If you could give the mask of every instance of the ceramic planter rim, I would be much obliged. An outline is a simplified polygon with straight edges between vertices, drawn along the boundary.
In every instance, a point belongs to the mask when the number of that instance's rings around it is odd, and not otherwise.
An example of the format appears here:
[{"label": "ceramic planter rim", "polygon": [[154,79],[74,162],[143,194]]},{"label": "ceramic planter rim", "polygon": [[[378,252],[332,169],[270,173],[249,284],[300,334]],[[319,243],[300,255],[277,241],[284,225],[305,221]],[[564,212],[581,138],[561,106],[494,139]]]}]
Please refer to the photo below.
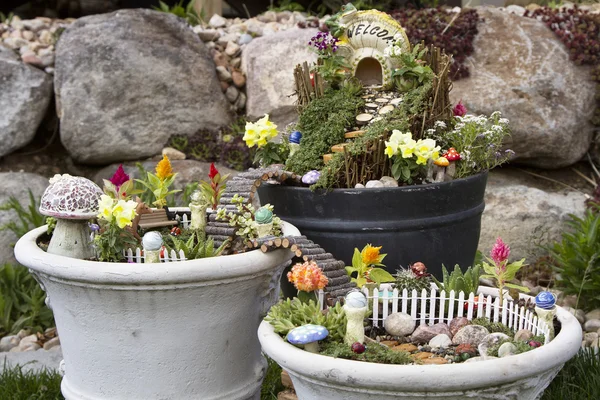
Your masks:
[{"label": "ceramic planter rim", "polygon": [[[47,227],[43,226],[27,232],[15,245],[15,254],[17,261],[38,273],[60,279],[85,283],[111,285],[149,285],[153,286],[190,283],[202,281],[219,281],[238,278],[243,279],[250,275],[259,275],[270,272],[273,265],[279,265],[289,259],[288,253],[290,249],[278,249],[271,252],[265,253],[258,249],[238,254],[200,259],[163,263],[122,263],[104,262],[76,259],[47,253],[37,245],[37,239],[46,232]],[[282,221],[282,229],[285,235],[300,235],[299,231],[292,225]]]},{"label": "ceramic planter rim", "polygon": [[[563,308],[557,306],[557,317],[561,324],[561,331],[550,343],[528,352],[503,358],[467,363],[458,363],[439,365],[403,365],[381,364],[334,358],[304,351],[286,342],[277,334],[269,323],[263,320],[259,326],[258,335],[264,352],[286,369],[307,379],[337,385],[347,382],[349,385],[377,390],[385,387],[387,391],[403,391],[407,390],[435,392],[481,388],[487,386],[496,386],[544,373],[563,364],[571,358],[581,347],[582,333],[581,326],[575,317]],[[497,290],[485,289],[483,294],[493,293],[497,294]],[[437,383],[433,386],[432,379]]]}]

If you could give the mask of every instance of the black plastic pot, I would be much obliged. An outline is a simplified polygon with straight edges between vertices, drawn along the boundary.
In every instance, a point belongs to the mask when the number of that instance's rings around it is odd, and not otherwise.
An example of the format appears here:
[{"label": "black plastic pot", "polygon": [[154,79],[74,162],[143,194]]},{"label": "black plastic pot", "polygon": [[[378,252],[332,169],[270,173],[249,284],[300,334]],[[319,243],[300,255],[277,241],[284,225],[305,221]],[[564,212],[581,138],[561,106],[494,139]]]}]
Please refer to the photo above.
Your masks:
[{"label": "black plastic pot", "polygon": [[302,233],[339,259],[350,265],[354,247],[361,249],[368,243],[377,246],[383,246],[382,252],[387,254],[384,263],[389,273],[395,273],[400,266],[405,267],[420,260],[440,280],[442,263],[449,269],[458,263],[463,269],[473,264],[479,239],[482,213],[484,209],[484,195],[488,172],[448,182],[395,188],[335,189],[329,192],[312,192],[309,188],[265,184],[258,189],[261,204],[272,204],[277,215],[297,227]]}]

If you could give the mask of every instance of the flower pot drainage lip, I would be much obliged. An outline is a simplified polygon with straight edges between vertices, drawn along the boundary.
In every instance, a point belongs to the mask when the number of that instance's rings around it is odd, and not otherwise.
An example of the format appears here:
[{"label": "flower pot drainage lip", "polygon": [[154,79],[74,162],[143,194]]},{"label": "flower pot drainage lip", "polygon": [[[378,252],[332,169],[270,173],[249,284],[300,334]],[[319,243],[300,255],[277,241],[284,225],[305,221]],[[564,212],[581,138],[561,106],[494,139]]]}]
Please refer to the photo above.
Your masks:
[{"label": "flower pot drainage lip", "polygon": [[[294,254],[287,249],[280,249],[267,253],[257,250],[231,255],[175,262],[154,264],[136,263],[114,263],[83,260],[50,254],[41,249],[37,244],[37,238],[46,232],[46,225],[26,233],[15,245],[15,254],[18,261],[35,271],[55,278],[78,282],[92,283],[106,285],[144,285],[157,286],[165,284],[181,283],[182,284],[203,281],[216,281],[230,279],[242,279],[251,276],[270,272],[272,263],[265,260],[275,259],[278,265],[290,260]],[[300,235],[299,231],[291,224],[283,222],[283,230],[286,235]]]},{"label": "flower pot drainage lip", "polygon": [[[508,357],[468,363],[437,365],[388,365],[341,359],[306,352],[287,343],[274,332],[271,325],[263,321],[259,327],[258,334],[264,352],[292,373],[312,378],[318,381],[328,381],[334,384],[352,380],[354,386],[379,389],[385,386],[389,389],[422,391],[424,387],[433,392],[452,390],[467,390],[489,386],[495,386],[538,375],[556,366],[563,364],[577,352],[581,343],[581,328],[577,320],[564,309],[558,309],[557,316],[562,325],[560,333],[550,343],[529,352]],[[432,379],[448,384],[432,386]],[[408,385],[404,380],[398,380],[399,376],[410,377]]]}]

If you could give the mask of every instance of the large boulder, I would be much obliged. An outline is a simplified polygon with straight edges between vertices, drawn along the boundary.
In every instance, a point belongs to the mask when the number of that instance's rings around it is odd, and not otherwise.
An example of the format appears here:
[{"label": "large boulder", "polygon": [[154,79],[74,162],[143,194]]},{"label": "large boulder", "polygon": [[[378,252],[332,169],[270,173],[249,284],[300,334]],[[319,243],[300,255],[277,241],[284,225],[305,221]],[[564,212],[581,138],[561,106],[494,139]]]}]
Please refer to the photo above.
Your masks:
[{"label": "large boulder", "polygon": [[[30,189],[37,206],[44,191],[48,185],[48,179],[39,175],[32,173],[9,172],[7,173],[0,173],[0,182],[3,182],[0,186],[0,205],[6,204],[9,200],[11,196],[16,198],[23,208],[27,211],[30,204],[29,191]],[[0,233],[0,265],[9,262],[15,262],[12,244],[13,244],[19,239],[11,230],[2,230]],[[0,211],[0,227],[12,221],[19,224],[19,219],[17,213],[12,211]]]},{"label": "large boulder", "polygon": [[0,45],[0,158],[28,144],[34,137],[37,129],[46,113],[52,94],[52,80],[51,76],[42,71],[22,62],[12,50]]},{"label": "large boulder", "polygon": [[546,181],[537,180],[526,175],[518,170],[508,169],[492,171],[489,176],[485,196],[486,207],[483,213],[479,247],[483,254],[488,254],[498,237],[511,246],[511,259],[515,260],[526,257],[528,261],[533,262],[537,256],[545,254],[539,245],[547,245],[556,240],[560,240],[561,233],[565,231],[565,223],[570,213],[581,217],[585,211],[585,196],[582,192],[570,191],[548,185]]},{"label": "large boulder", "polygon": [[56,57],[55,87],[58,114],[61,120],[61,141],[76,161],[91,164],[106,164],[114,161],[138,159],[160,153],[171,134],[192,135],[201,129],[214,131],[230,123],[229,106],[220,88],[216,75],[215,66],[204,44],[185,22],[171,14],[141,9],[135,9],[81,18],[67,28],[57,44]]},{"label": "large boulder", "polygon": [[247,97],[246,110],[250,119],[255,119],[267,114],[282,127],[297,117],[294,94],[295,90],[293,71],[296,66],[306,61],[310,63],[316,61],[316,56],[308,46],[308,41],[317,33],[317,29],[291,29],[252,40],[245,48],[242,67],[247,77],[246,89]]},{"label": "large boulder", "polygon": [[518,16],[498,9],[478,8],[479,16],[485,19],[478,26],[479,32],[474,41],[474,54],[469,58],[471,77],[454,82],[451,98],[454,103],[461,99],[471,114],[489,114],[498,109],[509,120],[513,138],[507,145],[516,152],[515,161],[542,168],[557,168],[570,165],[581,159],[589,147],[593,131],[590,121],[595,108],[595,87],[588,68],[577,66],[569,59],[569,51],[545,24],[537,20]]}]

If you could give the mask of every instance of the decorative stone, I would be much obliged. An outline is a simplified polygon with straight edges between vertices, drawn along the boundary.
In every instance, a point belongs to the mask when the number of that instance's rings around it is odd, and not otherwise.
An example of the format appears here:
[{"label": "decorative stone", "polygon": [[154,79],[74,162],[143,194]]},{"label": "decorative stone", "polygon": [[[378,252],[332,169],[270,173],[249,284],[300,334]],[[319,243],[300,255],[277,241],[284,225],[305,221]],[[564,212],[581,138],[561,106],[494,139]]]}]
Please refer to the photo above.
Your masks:
[{"label": "decorative stone", "polygon": [[489,335],[489,331],[485,327],[477,325],[468,325],[457,331],[457,333],[452,337],[453,344],[462,344],[467,343],[472,345],[476,347],[480,344],[487,335]]},{"label": "decorative stone", "polygon": [[364,294],[358,291],[352,291],[347,294],[345,298],[345,305],[352,308],[362,308],[366,307],[368,303],[367,299]]},{"label": "decorative stone", "polygon": [[483,356],[487,356],[489,347],[497,344],[502,341],[510,339],[508,335],[500,332],[495,332],[485,336],[481,341],[478,346],[479,353]]},{"label": "decorative stone", "polygon": [[371,180],[367,182],[365,186],[367,188],[379,188],[384,187],[384,185],[381,181],[377,180]]},{"label": "decorative stone", "polygon": [[600,320],[600,309],[595,309],[585,314],[585,318],[587,322],[587,320],[596,319]]},{"label": "decorative stone", "polygon": [[444,334],[439,334],[432,338],[428,343],[431,348],[444,348],[444,349],[449,347],[452,345],[452,341],[450,337],[448,335]]},{"label": "decorative stone", "polygon": [[234,86],[229,86],[225,92],[226,99],[231,103],[234,103],[237,99],[239,95],[239,90]]},{"label": "decorative stone", "polygon": [[217,75],[220,81],[230,82],[232,80],[232,76],[225,66],[217,66],[216,69]]},{"label": "decorative stone", "polygon": [[55,337],[44,343],[43,348],[45,350],[50,350],[56,347],[60,346],[60,339],[59,337]]},{"label": "decorative stone", "polygon": [[394,351],[402,351],[410,353],[419,349],[418,348],[416,345],[410,343],[406,343],[396,346],[395,346],[391,349]]},{"label": "decorative stone", "polygon": [[357,183],[355,186],[355,188],[365,188],[365,185],[361,184],[362,183]]},{"label": "decorative stone", "polygon": [[229,41],[225,49],[225,54],[232,57],[236,55],[240,50],[240,45],[232,41]]},{"label": "decorative stone", "polygon": [[416,328],[411,337],[411,341],[414,343],[427,343],[434,337],[440,334],[447,334],[450,338],[451,334],[447,324],[442,323],[438,323],[432,326],[426,325],[421,325]]},{"label": "decorative stone", "polygon": [[385,320],[384,325],[387,333],[393,336],[408,336],[414,332],[416,323],[411,316],[405,313],[399,312],[390,314]]},{"label": "decorative stone", "polygon": [[526,341],[530,340],[533,336],[533,334],[530,330],[526,329],[521,329],[515,333],[514,338],[515,341]]},{"label": "decorative stone", "polygon": [[186,155],[182,152],[171,147],[164,147],[161,153],[163,156],[167,156],[171,161],[176,160],[184,160],[186,159]]},{"label": "decorative stone", "polygon": [[365,107],[373,109],[377,109],[379,106],[378,104],[374,103],[367,103],[366,102]]},{"label": "decorative stone", "polygon": [[411,355],[411,358],[415,360],[422,360],[433,357],[433,353],[424,351],[422,351]]},{"label": "decorative stone", "polygon": [[383,107],[377,112],[381,115],[387,114],[388,113],[394,110],[394,106],[390,105],[387,105]]},{"label": "decorative stone", "polygon": [[390,101],[388,99],[384,98],[379,98],[375,99],[375,102],[381,104],[386,104]]},{"label": "decorative stone", "polygon": [[26,328],[22,329],[17,333],[17,336],[21,339],[25,338],[26,337],[31,335],[31,330]]},{"label": "decorative stone", "polygon": [[459,330],[465,326],[469,325],[472,323],[465,317],[456,317],[451,320],[449,324],[450,333],[452,338]]},{"label": "decorative stone", "polygon": [[365,131],[361,130],[356,131],[346,132],[344,136],[345,136],[346,139],[351,139],[359,137],[364,135]]},{"label": "decorative stone", "polygon": [[385,187],[398,187],[398,182],[392,177],[388,176],[384,176],[379,180],[383,185]]},{"label": "decorative stone", "polygon": [[507,342],[502,344],[498,350],[498,357],[501,358],[512,355],[516,354],[517,348],[513,343]]},{"label": "decorative stone", "polygon": [[465,344],[461,344],[456,347],[455,352],[456,355],[460,356],[465,353],[472,357],[476,355],[477,351],[473,345],[466,343]]},{"label": "decorative stone", "polygon": [[390,105],[397,106],[401,103],[402,103],[403,99],[401,98],[395,98],[390,101]]},{"label": "decorative stone", "polygon": [[244,87],[246,83],[246,79],[243,73],[239,71],[235,70],[231,73],[231,75],[232,79],[235,86],[239,88],[240,88]]},{"label": "decorative stone", "polygon": [[596,331],[600,329],[600,319],[592,319],[587,321],[586,321],[584,325],[584,330],[589,332],[590,331]]},{"label": "decorative stone", "polygon": [[253,37],[249,34],[245,33],[243,34],[242,34],[238,40],[238,44],[243,45],[250,43],[253,39]]},{"label": "decorative stone", "polygon": [[391,348],[396,346],[400,344],[399,343],[397,340],[384,340],[379,343],[381,344]]},{"label": "decorative stone", "polygon": [[9,335],[11,336],[6,336],[0,339],[0,352],[7,352],[11,350],[13,348],[18,346],[20,342],[21,339],[16,335]]},{"label": "decorative stone", "polygon": [[598,342],[599,336],[597,332],[588,332],[584,334],[584,338],[583,342],[584,342],[586,346],[598,345]]},{"label": "decorative stone", "polygon": [[209,25],[214,28],[221,28],[226,26],[227,22],[227,20],[223,17],[217,14],[215,14],[210,18],[209,23]]},{"label": "decorative stone", "polygon": [[426,365],[438,365],[447,364],[449,361],[446,359],[442,357],[433,357],[429,358],[423,359],[421,361],[421,364]]},{"label": "decorative stone", "polygon": [[371,121],[373,119],[373,115],[365,113],[363,113],[356,116],[356,123],[360,126],[364,125]]},{"label": "decorative stone", "polygon": [[540,309],[548,310],[552,309],[555,305],[556,301],[556,296],[550,292],[546,291],[541,291],[535,298],[535,302],[537,307],[542,308]]}]

